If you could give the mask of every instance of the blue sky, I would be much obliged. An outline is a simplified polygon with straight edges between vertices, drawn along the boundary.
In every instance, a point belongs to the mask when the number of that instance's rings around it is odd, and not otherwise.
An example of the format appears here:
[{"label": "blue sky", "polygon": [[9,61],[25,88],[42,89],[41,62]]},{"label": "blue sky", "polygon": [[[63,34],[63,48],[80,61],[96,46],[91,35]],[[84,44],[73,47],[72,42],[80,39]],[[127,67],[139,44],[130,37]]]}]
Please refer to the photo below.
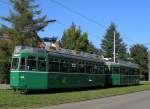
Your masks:
[{"label": "blue sky", "polygon": [[[121,33],[121,37],[123,38],[124,42],[128,44],[129,48],[132,44],[139,43],[147,44],[146,45],[149,49],[150,47],[147,43],[150,43],[150,12],[150,0],[55,0],[66,6],[78,12],[87,17],[96,21],[100,24],[107,26],[109,26],[112,20],[117,26],[117,30]],[[55,19],[60,22],[58,22],[51,24],[45,28],[45,31],[39,33],[40,37],[49,36],[56,36],[60,39],[64,30],[68,28],[73,21],[76,25],[81,27],[81,29],[89,34],[89,40],[92,41],[95,46],[99,48],[102,37],[104,34],[107,28],[99,26],[67,10],[56,4],[55,4],[49,0],[36,0],[36,3],[40,4],[40,9],[44,10],[43,11],[43,15],[45,15],[46,14],[48,19]],[[0,0],[0,16],[5,16],[9,14],[9,10],[11,9],[9,4],[5,3],[9,0]],[[6,23],[0,20],[0,23]],[[62,24],[58,23],[61,22]]]}]

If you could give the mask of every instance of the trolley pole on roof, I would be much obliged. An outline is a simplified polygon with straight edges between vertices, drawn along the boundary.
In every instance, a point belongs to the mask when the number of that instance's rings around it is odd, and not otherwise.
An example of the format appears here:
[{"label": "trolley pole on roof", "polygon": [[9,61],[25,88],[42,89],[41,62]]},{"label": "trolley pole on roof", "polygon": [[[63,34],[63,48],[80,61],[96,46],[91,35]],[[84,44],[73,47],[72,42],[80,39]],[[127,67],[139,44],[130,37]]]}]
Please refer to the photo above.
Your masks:
[{"label": "trolley pole on roof", "polygon": [[114,45],[113,49],[114,47],[113,52],[113,59],[115,64],[116,60],[116,55],[115,57],[116,53],[116,49],[115,51],[116,43],[115,41],[116,37],[115,39],[116,34],[114,30]]}]

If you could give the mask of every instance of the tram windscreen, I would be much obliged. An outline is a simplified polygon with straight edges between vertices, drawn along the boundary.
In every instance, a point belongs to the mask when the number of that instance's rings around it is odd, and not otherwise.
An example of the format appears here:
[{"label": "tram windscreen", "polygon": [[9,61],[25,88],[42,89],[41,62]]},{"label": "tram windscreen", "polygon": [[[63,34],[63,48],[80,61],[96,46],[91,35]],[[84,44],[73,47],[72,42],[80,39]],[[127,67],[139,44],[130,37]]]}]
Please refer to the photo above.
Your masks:
[{"label": "tram windscreen", "polygon": [[11,69],[14,70],[18,69],[19,59],[20,58],[12,58],[12,62]]}]

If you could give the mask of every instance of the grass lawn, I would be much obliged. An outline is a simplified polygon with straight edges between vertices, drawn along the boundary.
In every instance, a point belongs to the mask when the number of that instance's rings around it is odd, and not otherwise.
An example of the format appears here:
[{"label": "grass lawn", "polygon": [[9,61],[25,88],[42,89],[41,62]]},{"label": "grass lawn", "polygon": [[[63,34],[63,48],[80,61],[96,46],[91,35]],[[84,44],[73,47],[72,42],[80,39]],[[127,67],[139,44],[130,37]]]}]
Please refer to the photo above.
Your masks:
[{"label": "grass lawn", "polygon": [[145,84],[134,86],[123,87],[119,87],[104,89],[95,89],[86,91],[82,91],[66,92],[53,93],[39,94],[32,94],[32,93],[27,95],[16,93],[11,90],[0,90],[0,108],[12,108],[31,107],[35,107],[46,106],[59,104],[71,102],[83,101],[84,100],[94,99],[98,98],[111,96],[123,94],[127,93],[131,93],[139,91],[150,90],[150,83],[143,83]]}]

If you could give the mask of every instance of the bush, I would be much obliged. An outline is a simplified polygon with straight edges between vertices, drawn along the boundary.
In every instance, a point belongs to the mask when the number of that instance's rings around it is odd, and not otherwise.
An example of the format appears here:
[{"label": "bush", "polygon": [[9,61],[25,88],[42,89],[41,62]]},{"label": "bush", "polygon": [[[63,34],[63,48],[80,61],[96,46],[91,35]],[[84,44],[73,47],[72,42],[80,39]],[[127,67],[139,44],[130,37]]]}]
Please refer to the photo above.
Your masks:
[{"label": "bush", "polygon": [[0,83],[3,83],[8,84],[10,79],[10,62],[8,61],[1,60],[0,63]]}]

